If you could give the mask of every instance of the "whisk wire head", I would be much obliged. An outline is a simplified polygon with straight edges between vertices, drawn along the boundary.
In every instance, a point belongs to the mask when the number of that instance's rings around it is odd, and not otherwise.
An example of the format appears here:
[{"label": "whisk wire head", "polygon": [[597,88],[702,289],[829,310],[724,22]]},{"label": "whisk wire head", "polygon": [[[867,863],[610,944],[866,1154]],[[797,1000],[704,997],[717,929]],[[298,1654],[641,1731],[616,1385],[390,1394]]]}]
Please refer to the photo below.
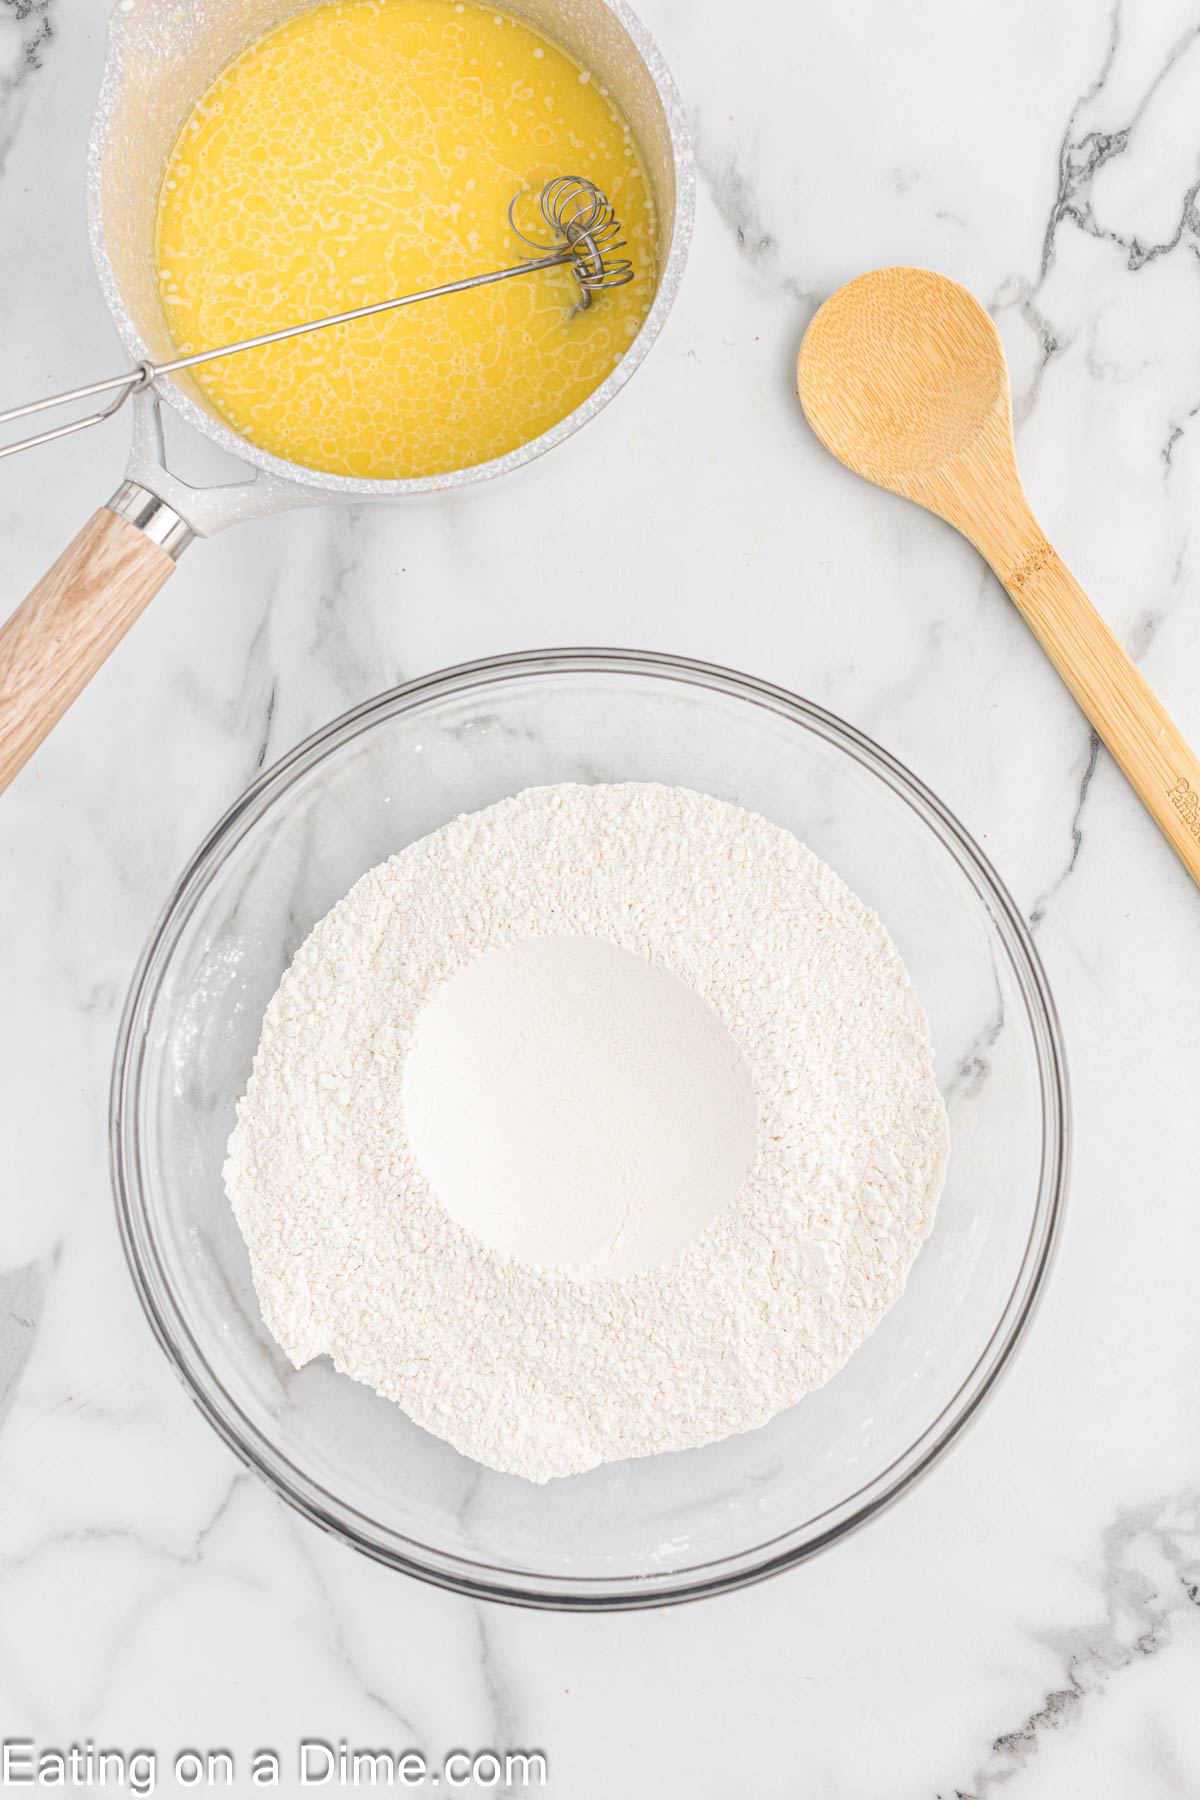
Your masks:
[{"label": "whisk wire head", "polygon": [[514,212],[527,189],[514,196],[508,207],[509,225],[516,236],[531,249],[541,252],[563,245],[572,253],[570,265],[581,289],[580,305],[589,306],[593,293],[620,286],[634,280],[633,261],[615,254],[628,246],[620,235],[621,227],[603,190],[584,178],[562,175],[546,183],[537,198],[540,213],[553,234],[551,244],[530,236],[517,225]]}]

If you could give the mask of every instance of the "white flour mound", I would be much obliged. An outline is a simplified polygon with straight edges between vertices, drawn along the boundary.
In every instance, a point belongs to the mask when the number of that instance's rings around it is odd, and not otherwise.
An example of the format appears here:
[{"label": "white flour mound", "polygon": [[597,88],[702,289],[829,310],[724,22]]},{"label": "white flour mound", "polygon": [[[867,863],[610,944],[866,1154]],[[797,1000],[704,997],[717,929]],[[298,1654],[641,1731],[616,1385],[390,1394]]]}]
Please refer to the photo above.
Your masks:
[{"label": "white flour mound", "polygon": [[[726,802],[654,783],[537,788],[457,820],[367,873],[304,941],[270,1005],[224,1169],[228,1194],[247,1244],[265,1321],[296,1367],[322,1354],[476,1461],[541,1482],[613,1460],[699,1446],[759,1425],[834,1375],[897,1298],[932,1222],[949,1149],[945,1111],[934,1081],[926,1024],[897,952],[875,914],[789,833]],[[668,1261],[620,1277],[517,1260],[462,1227],[431,1191],[405,1135],[404,1072],[423,1008],[436,990],[485,953],[539,938],[600,938],[679,978],[712,1007],[746,1063],[758,1111],[753,1158],[735,1197],[702,1233]]]}]

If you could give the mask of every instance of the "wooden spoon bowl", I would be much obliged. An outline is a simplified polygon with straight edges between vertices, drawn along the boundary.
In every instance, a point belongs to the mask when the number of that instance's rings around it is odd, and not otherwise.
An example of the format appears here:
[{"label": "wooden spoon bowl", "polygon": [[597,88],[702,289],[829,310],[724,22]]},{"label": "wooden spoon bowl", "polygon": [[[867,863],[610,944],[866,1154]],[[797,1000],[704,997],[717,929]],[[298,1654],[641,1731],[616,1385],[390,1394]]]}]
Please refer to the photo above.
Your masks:
[{"label": "wooden spoon bowl", "polygon": [[[907,474],[943,463],[968,449],[999,404],[1008,412],[1009,383],[999,337],[991,318],[965,288],[920,268],[874,270],[848,285],[820,309],[804,339],[800,360],[800,387],[810,424],[834,454],[873,482],[904,494]],[[839,370],[837,383],[822,379],[822,371]]]}]

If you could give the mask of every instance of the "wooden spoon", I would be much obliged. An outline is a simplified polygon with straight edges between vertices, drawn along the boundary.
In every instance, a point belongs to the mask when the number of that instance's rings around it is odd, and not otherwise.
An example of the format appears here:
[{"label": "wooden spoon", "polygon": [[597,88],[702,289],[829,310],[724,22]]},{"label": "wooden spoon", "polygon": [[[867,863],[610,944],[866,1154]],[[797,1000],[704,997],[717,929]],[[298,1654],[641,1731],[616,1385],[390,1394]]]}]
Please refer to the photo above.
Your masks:
[{"label": "wooden spoon", "polygon": [[936,272],[894,266],[867,273],[841,288],[820,308],[804,336],[798,363],[798,386],[808,421],[827,448],[858,475],[926,507],[966,535],[993,568],[1078,702],[1194,880],[1200,885],[1200,763],[1154,693],[1040,530],[1023,490],[1016,465],[1008,371],[998,333],[983,306],[962,286]]}]

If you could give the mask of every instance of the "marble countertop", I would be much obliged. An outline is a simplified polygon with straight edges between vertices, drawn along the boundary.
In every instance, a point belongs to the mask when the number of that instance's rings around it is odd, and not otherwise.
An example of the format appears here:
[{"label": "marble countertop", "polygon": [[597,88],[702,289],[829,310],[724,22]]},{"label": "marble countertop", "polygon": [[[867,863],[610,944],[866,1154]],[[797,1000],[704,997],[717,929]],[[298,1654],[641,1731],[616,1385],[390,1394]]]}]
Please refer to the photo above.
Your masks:
[{"label": "marble countertop", "polygon": [[[561,1796],[786,1800],[1155,1800],[1200,1794],[1200,1360],[1197,1343],[1200,898],[971,549],[930,517],[853,479],[821,451],[800,417],[791,379],[799,337],[820,298],[866,266],[922,262],[961,278],[993,308],[1014,370],[1019,458],[1045,526],[1194,742],[1200,739],[1200,201],[1200,25],[1194,0],[945,0],[823,8],[751,0],[733,16],[708,0],[641,0],[694,121],[700,177],[697,228],[685,286],[659,345],[612,408],[515,486],[412,506],[313,511],[242,525],[188,552],[175,579],[0,803],[3,1180],[0,1226],[0,1738],[231,1748],[239,1755],[308,1738],[543,1749]],[[1072,1068],[1077,1138],[1072,1196],[1057,1268],[1033,1331],[992,1405],[935,1472],[888,1514],[812,1565],[727,1599],[647,1614],[574,1619],[473,1604],[380,1570],[305,1524],[241,1469],[188,1401],[146,1328],[118,1247],[105,1161],[106,1086],[119,1006],[143,937],[189,851],[255,772],[332,715],[397,681],[493,651],[587,642],[669,649],[768,675],[877,737],[949,803],[991,856],[1033,927],[1061,1010]],[[121,361],[86,249],[83,154],[102,58],[105,0],[8,0],[0,10],[0,314],[5,402],[95,377]],[[17,600],[121,476],[125,419],[0,467],[4,604]],[[580,491],[621,523],[611,555],[581,553],[574,524]],[[545,558],[529,577],[531,530]]]}]

